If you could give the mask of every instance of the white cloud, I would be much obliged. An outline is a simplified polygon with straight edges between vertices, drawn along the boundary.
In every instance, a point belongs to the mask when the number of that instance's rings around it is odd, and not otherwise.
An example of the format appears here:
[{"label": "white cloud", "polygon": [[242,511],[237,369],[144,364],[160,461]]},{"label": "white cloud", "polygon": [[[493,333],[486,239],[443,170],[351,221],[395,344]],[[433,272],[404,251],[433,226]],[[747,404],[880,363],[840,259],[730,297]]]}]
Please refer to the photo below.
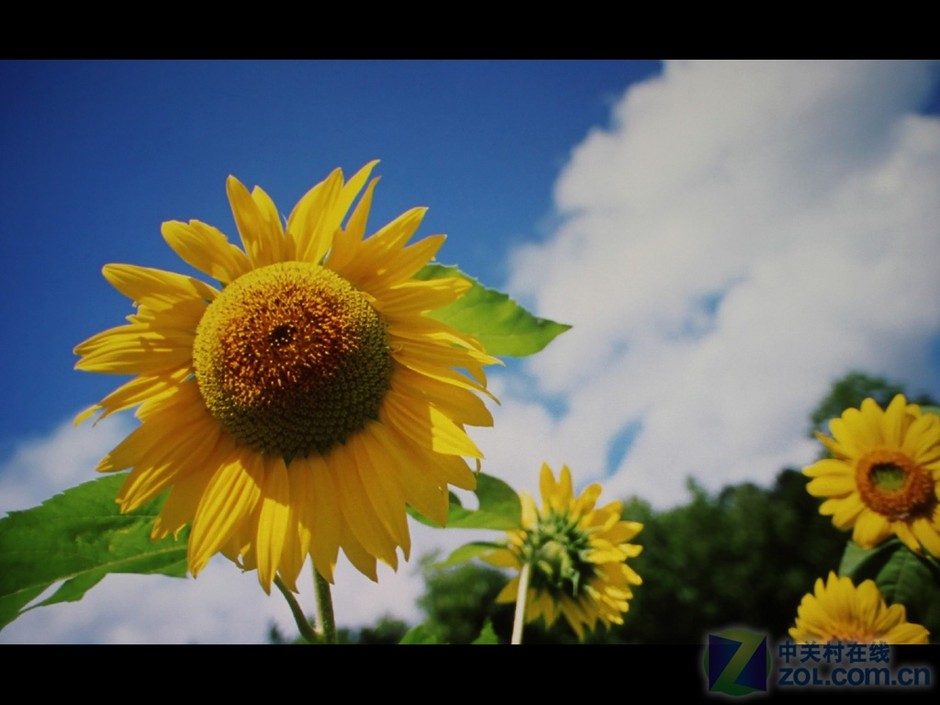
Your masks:
[{"label": "white cloud", "polygon": [[118,415],[94,427],[90,422],[77,427],[70,421],[63,422],[46,437],[37,437],[20,443],[0,466],[0,513],[32,507],[62,490],[97,477],[94,469],[104,454],[118,443],[133,426],[128,416]]},{"label": "white cloud", "polygon": [[[938,390],[940,372],[928,353],[930,339],[940,333],[940,278],[936,274],[940,239],[940,120],[913,115],[935,77],[937,67],[906,62],[668,63],[662,76],[630,88],[615,108],[610,128],[593,130],[577,148],[556,185],[556,205],[564,221],[545,242],[523,246],[514,253],[509,289],[541,314],[575,326],[529,363],[528,370],[541,391],[563,397],[565,412],[545,428],[547,448],[573,451],[566,460],[583,483],[613,472],[604,487],[620,495],[635,493],[662,506],[685,500],[684,479],[691,475],[710,488],[745,480],[767,482],[784,466],[809,462],[816,448],[803,437],[809,412],[835,378],[855,367],[908,382],[913,391]],[[617,434],[640,419],[642,426],[629,453],[617,467],[605,468],[605,458]],[[531,436],[532,424],[498,425],[499,434]],[[537,448],[516,462],[536,468],[543,454]],[[511,395],[503,401],[509,411],[517,407]],[[527,419],[539,419],[529,401]],[[591,449],[575,453],[578,443]]]},{"label": "white cloud", "polygon": [[[255,572],[243,573],[227,560],[217,556],[196,579],[141,575],[109,575],[78,602],[40,607],[26,613],[0,632],[0,643],[261,643],[266,640],[270,626],[274,623],[284,635],[296,634],[296,627],[285,601],[275,588],[267,596],[259,586]],[[415,623],[421,619],[415,601],[424,589],[416,561],[402,565],[397,573],[380,564],[378,583],[373,583],[343,561],[337,571],[333,596],[335,613],[340,626],[354,627],[373,624],[386,613]],[[309,578],[309,585],[299,581],[301,592],[297,599],[308,616],[316,613],[309,564],[304,574]]]}]

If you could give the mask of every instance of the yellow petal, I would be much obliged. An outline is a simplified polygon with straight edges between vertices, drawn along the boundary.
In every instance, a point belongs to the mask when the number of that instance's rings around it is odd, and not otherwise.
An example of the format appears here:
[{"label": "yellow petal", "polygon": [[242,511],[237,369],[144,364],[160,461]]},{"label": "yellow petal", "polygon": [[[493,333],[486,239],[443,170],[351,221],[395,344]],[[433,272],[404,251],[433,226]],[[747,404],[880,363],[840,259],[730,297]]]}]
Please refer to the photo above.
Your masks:
[{"label": "yellow petal", "polygon": [[362,289],[368,290],[368,282],[380,277],[386,268],[393,265],[404,244],[415,233],[421,222],[427,209],[423,208],[414,208],[404,213],[367,239],[356,245],[357,252],[355,258],[342,257],[342,250],[335,259],[331,256],[328,262],[329,267]]},{"label": "yellow petal", "polygon": [[382,424],[369,424],[365,430],[377,443],[388,460],[388,464],[395,473],[402,486],[407,503],[424,516],[441,525],[446,524],[449,505],[448,493],[443,480],[439,475],[434,466],[422,462],[423,459],[407,441]]},{"label": "yellow petal", "polygon": [[911,529],[921,545],[931,554],[935,557],[940,558],[940,532],[936,526],[926,519],[921,518],[914,520],[911,524]]},{"label": "yellow petal", "polygon": [[314,503],[312,512],[314,520],[312,531],[314,539],[311,545],[311,555],[316,569],[328,582],[333,582],[333,574],[343,533],[343,522],[339,504],[336,498],[338,493],[333,477],[333,470],[325,461],[322,456],[312,455],[305,460],[310,470],[309,478],[312,488]]},{"label": "yellow petal", "polygon": [[[377,176],[371,180],[349,219],[346,229],[353,239],[361,241],[365,235],[368,216],[371,209],[371,205],[374,188],[379,180]],[[343,201],[346,205],[344,209],[346,211],[370,175],[378,160],[374,160],[366,165],[349,180],[344,188]]]},{"label": "yellow petal", "polygon": [[196,472],[177,478],[158,516],[155,520],[151,535],[154,540],[158,540],[171,534],[175,536],[192,520],[199,503],[212,476],[212,472]]},{"label": "yellow petal", "polygon": [[362,433],[348,442],[352,454],[356,459],[356,464],[364,490],[378,518],[396,543],[402,548],[406,561],[410,552],[410,539],[405,508],[406,500],[396,473],[388,472],[387,459],[380,451],[379,446],[369,434]]},{"label": "yellow petal", "polygon": [[828,500],[821,505],[820,510],[820,514],[833,514],[833,524],[843,530],[850,528],[858,516],[865,510],[865,506],[856,495],[852,495],[845,499],[833,500]]},{"label": "yellow petal", "polygon": [[177,332],[154,330],[152,326],[136,325],[127,325],[110,329],[88,339],[75,348],[75,353],[82,357],[74,366],[80,370],[119,374],[139,374],[151,377],[160,375],[191,365],[194,330]]},{"label": "yellow petal", "polygon": [[848,475],[827,475],[811,480],[807,485],[807,491],[812,495],[817,497],[842,496],[849,494],[856,491],[856,484],[854,478]]},{"label": "yellow petal", "polygon": [[314,519],[313,514],[314,500],[310,466],[305,462],[295,460],[288,469],[288,476],[290,484],[290,515],[288,525],[288,537],[285,541],[279,572],[286,586],[293,591],[298,592],[296,581],[310,552],[313,536]]},{"label": "yellow petal", "polygon": [[880,543],[890,536],[892,532],[889,524],[882,515],[866,509],[859,516],[856,520],[853,533],[853,540],[860,546],[864,548],[871,548]]},{"label": "yellow petal", "polygon": [[386,395],[380,414],[381,421],[391,426],[420,446],[445,454],[479,458],[484,456],[461,428],[435,407],[409,403],[407,399],[391,392]]},{"label": "yellow petal", "polygon": [[472,285],[468,280],[453,277],[423,281],[413,280],[404,281],[389,287],[376,300],[376,307],[383,316],[390,319],[403,318],[403,325],[407,327],[408,317],[419,315],[448,305],[458,300]]},{"label": "yellow petal", "polygon": [[900,446],[905,429],[908,415],[906,401],[903,395],[897,394],[888,406],[883,415],[882,420],[882,431],[886,444],[893,446]]},{"label": "yellow petal", "polygon": [[854,468],[844,461],[835,459],[822,459],[804,469],[803,473],[809,477],[816,478],[828,475],[854,477],[855,472]]},{"label": "yellow petal", "polygon": [[122,512],[131,511],[161,494],[172,484],[191,473],[202,472],[213,456],[219,439],[220,431],[214,423],[202,423],[187,428],[188,434],[180,434],[172,444],[162,446],[162,452],[155,452],[142,457],[134,462],[134,469],[128,476],[117,496]]},{"label": "yellow petal", "polygon": [[513,552],[508,549],[497,549],[481,556],[481,559],[494,566],[502,568],[520,568],[519,558]]},{"label": "yellow petal", "polygon": [[251,270],[251,264],[246,254],[240,249],[229,242],[227,237],[218,229],[196,220],[192,220],[187,223],[176,221],[163,222],[161,232],[168,245],[187,263],[224,284],[229,283]]},{"label": "yellow petal", "polygon": [[176,390],[191,373],[190,364],[174,370],[163,371],[153,375],[143,375],[135,378],[123,385],[107,396],[98,404],[86,410],[76,418],[76,424],[100,410],[99,421],[112,413],[149,401],[158,401],[172,395]]},{"label": "yellow petal", "polygon": [[232,211],[244,248],[253,268],[259,268],[284,260],[284,237],[282,228],[278,219],[265,205],[270,202],[265,193],[256,200],[243,184],[233,176],[229,176],[226,182],[226,188]]},{"label": "yellow petal", "polygon": [[519,578],[515,577],[508,582],[496,597],[496,602],[501,604],[508,603],[513,603],[516,601],[518,593]]},{"label": "yellow petal", "polygon": [[185,384],[173,389],[171,393],[148,408],[147,413],[142,415],[145,422],[132,432],[102,460],[98,467],[98,472],[110,472],[134,466],[154,453],[178,443],[180,437],[191,435],[193,428],[199,429],[196,433],[204,433],[206,423],[215,423],[200,401],[199,393],[195,384]]},{"label": "yellow petal", "polygon": [[341,170],[336,169],[322,182],[316,185],[302,197],[289,216],[287,230],[296,245],[297,258],[303,262],[320,263],[332,243],[333,236],[345,214],[345,210],[341,210],[336,203],[343,189],[343,175]]},{"label": "yellow petal", "polygon": [[359,542],[348,526],[344,523],[342,527],[342,548],[344,553],[353,565],[364,575],[369,578],[374,582],[378,582],[376,568],[376,560],[375,556],[369,553]]},{"label": "yellow petal", "polygon": [[341,273],[347,271],[352,263],[359,259],[359,247],[364,236],[368,217],[371,206],[374,189],[379,179],[377,177],[371,180],[352,214],[349,219],[345,230],[338,230],[333,239],[333,246],[329,254],[328,265],[333,270]]},{"label": "yellow petal", "polygon": [[214,300],[218,293],[216,289],[194,278],[162,270],[126,264],[108,264],[102,270],[103,275],[117,290],[140,305],[158,311],[171,311],[178,315],[185,316],[184,321],[191,320],[194,316],[197,323],[207,302]]},{"label": "yellow petal", "polygon": [[242,450],[231,457],[214,473],[205,490],[194,517],[189,546],[189,567],[194,576],[198,573],[229,539],[235,529],[253,513],[261,496],[261,490],[264,480],[264,465],[262,457],[250,450]]},{"label": "yellow petal", "polygon": [[409,404],[429,403],[435,406],[450,418],[468,425],[481,426],[493,426],[493,418],[482,399],[468,391],[425,376],[408,369],[397,370],[391,380],[391,389],[397,394],[407,397]]},{"label": "yellow petal", "polygon": [[918,463],[925,464],[935,462],[940,456],[940,416],[933,414],[924,414],[913,421],[908,430],[901,450],[910,457],[914,458]]},{"label": "yellow petal", "polygon": [[430,236],[399,251],[395,257],[380,267],[373,273],[356,280],[357,284],[363,289],[383,299],[389,288],[397,286],[405,282],[432,259],[444,244],[447,236],[441,235]]},{"label": "yellow petal", "polygon": [[363,487],[354,456],[350,453],[348,445],[340,445],[333,449],[327,458],[327,462],[335,468],[333,476],[342,510],[344,527],[348,527],[352,535],[367,553],[382,560],[392,566],[397,568],[397,557],[395,551],[395,545],[388,533],[377,519]]},{"label": "yellow petal", "polygon": [[289,527],[291,499],[290,494],[290,481],[282,458],[276,456],[263,463],[263,488],[261,493],[256,546],[258,578],[263,589],[269,593],[272,580],[277,572]]}]

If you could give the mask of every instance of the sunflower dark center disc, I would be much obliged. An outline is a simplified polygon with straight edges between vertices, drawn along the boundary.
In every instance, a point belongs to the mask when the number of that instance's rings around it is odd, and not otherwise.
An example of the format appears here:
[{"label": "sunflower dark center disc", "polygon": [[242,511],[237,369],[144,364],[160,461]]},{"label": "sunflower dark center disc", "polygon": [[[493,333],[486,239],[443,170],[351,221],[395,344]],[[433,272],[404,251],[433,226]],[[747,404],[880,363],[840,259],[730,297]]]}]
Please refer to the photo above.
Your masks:
[{"label": "sunflower dark center disc", "polygon": [[342,442],[376,416],[389,386],[392,367],[386,324],[360,292],[333,271],[310,263],[284,262],[251,271],[232,283],[211,303],[198,326],[194,346],[195,375],[206,406],[219,423],[238,440],[264,453],[279,453],[287,459],[326,451]]},{"label": "sunflower dark center disc", "polygon": [[858,464],[856,480],[862,500],[872,509],[893,521],[905,520],[918,515],[925,516],[931,514],[936,501],[933,480],[923,468],[905,454],[893,451],[881,450],[866,454]]}]

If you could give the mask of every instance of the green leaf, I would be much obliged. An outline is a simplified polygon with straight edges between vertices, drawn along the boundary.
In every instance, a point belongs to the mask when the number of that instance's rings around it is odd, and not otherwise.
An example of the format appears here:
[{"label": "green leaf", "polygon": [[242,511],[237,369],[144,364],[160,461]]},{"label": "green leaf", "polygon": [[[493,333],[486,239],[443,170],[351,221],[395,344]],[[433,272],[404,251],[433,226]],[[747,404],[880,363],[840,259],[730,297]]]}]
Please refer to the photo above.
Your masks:
[{"label": "green leaf", "polygon": [[444,568],[459,564],[482,555],[490,551],[503,547],[503,544],[490,542],[471,542],[458,547],[443,561],[432,564],[434,568]]},{"label": "green leaf", "polygon": [[857,583],[876,574],[889,559],[898,545],[903,545],[896,539],[891,539],[871,549],[864,549],[852,541],[848,539],[838,571],[840,576],[847,576]]},{"label": "green leaf", "polygon": [[449,305],[433,311],[427,315],[476,338],[484,347],[487,353],[496,356],[527,356],[540,351],[556,337],[572,327],[534,316],[507,295],[485,287],[455,267],[432,264],[424,267],[414,277],[423,280],[450,277],[459,277],[470,281],[474,286],[459,300]]},{"label": "green leaf", "polygon": [[[109,573],[162,574],[177,577],[185,577],[188,528],[184,529],[175,541],[171,536],[156,542],[150,540],[151,528],[163,502],[161,497],[128,514],[121,514],[115,501],[116,494],[127,474],[117,474],[90,481],[65,491],[28,510],[12,512],[0,521],[0,629],[33,607],[81,599],[86,592]],[[26,606],[55,583],[65,581],[50,597],[31,607]]]},{"label": "green leaf", "polygon": [[79,601],[87,591],[93,587],[103,579],[105,574],[99,571],[92,571],[84,574],[79,575],[64,582],[54,594],[35,606],[44,606],[61,602]]},{"label": "green leaf", "polygon": [[[518,495],[508,484],[492,476],[481,473],[476,473],[477,486],[474,492],[478,500],[478,510],[465,509],[456,495],[451,491],[447,524],[447,528],[513,530],[521,527],[521,506]],[[409,508],[409,513],[420,522],[436,528],[442,528],[437,524]]]},{"label": "green leaf", "polygon": [[498,638],[493,628],[491,620],[487,619],[484,624],[480,634],[472,643],[476,645],[495,645],[499,644]]},{"label": "green leaf", "polygon": [[850,576],[856,585],[867,579],[874,580],[888,605],[900,603],[906,607],[908,621],[921,624],[930,631],[934,639],[940,634],[940,568],[935,561],[916,554],[896,538],[865,551],[849,541],[840,568],[840,574]]},{"label": "green leaf", "polygon": [[478,509],[472,510],[464,508],[452,493],[448,519],[448,527],[457,528],[480,529],[513,530],[521,528],[521,505],[518,495],[508,484],[494,476],[477,473],[477,487],[474,493],[478,500]]},{"label": "green leaf", "polygon": [[419,624],[409,630],[402,638],[398,644],[412,645],[417,644],[438,644],[440,643],[434,635],[423,625]]}]

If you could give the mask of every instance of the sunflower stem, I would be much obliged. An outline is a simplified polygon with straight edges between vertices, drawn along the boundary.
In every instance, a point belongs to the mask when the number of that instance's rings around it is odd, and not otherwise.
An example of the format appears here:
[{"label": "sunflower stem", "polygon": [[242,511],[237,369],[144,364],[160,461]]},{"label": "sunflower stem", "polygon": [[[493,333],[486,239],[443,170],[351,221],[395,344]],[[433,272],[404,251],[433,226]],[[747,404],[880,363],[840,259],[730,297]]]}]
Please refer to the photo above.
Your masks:
[{"label": "sunflower stem", "polygon": [[298,628],[302,637],[311,643],[317,643],[319,640],[318,636],[311,626],[297,601],[290,590],[284,585],[279,576],[275,575],[274,582],[275,584],[287,601]]},{"label": "sunflower stem", "polygon": [[511,644],[522,644],[522,636],[530,572],[530,563],[526,562],[521,568],[514,619],[513,629],[511,639]]},{"label": "sunflower stem", "polygon": [[319,623],[323,641],[328,644],[337,644],[337,637],[333,609],[330,585],[320,574],[317,570],[315,566],[313,566],[317,607],[319,616]]}]

